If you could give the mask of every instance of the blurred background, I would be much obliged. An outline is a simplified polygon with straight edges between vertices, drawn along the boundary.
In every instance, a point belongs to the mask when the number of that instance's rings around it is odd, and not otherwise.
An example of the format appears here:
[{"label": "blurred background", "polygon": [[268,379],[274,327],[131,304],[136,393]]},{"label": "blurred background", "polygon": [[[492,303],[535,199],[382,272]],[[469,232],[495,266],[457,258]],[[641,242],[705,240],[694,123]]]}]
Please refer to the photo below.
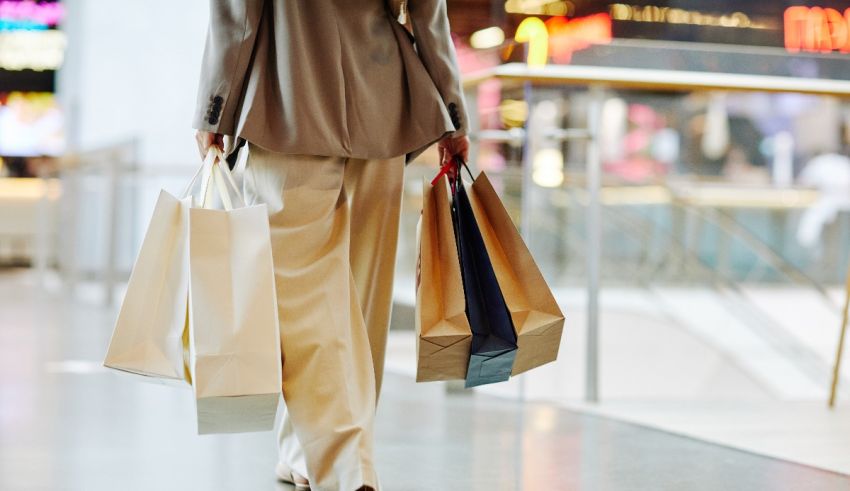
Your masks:
[{"label": "blurred background", "polygon": [[[568,317],[559,361],[506,383],[477,390],[511,400],[544,402],[602,414],[843,473],[850,473],[850,363],[841,370],[836,409],[828,407],[845,300],[850,234],[850,1],[633,0],[626,2],[574,0],[448,0],[448,8],[472,122],[473,167],[490,175]],[[85,348],[70,359],[59,351],[43,354],[41,337],[10,335],[14,328],[32,331],[19,312],[22,289],[54,300],[32,304],[49,309],[56,298],[99,318],[97,339],[106,340],[159,188],[178,192],[200,163],[191,126],[208,13],[206,1],[0,0],[0,293],[0,338],[15,343],[16,356],[0,362],[3,404],[26,407],[26,391],[13,389],[23,370],[15,360],[43,359],[71,372],[95,371],[106,344]],[[388,370],[409,376],[415,371],[413,321],[416,224],[421,204],[423,178],[435,175],[437,155],[432,149],[408,167]]]}]

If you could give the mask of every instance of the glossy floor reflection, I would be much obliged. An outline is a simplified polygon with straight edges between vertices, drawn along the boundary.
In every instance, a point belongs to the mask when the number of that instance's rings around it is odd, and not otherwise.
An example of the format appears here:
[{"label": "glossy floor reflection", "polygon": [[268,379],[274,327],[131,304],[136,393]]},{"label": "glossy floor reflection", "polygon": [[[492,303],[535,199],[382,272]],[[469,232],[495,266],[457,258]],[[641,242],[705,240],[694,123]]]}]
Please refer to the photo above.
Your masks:
[{"label": "glossy floor reflection", "polygon": [[[115,312],[83,302],[72,302],[60,294],[40,293],[28,272],[0,273],[0,490],[278,490],[291,488],[275,482],[272,472],[276,454],[272,433],[196,437],[190,392],[135,382],[99,368]],[[763,457],[596,416],[585,415],[542,403],[522,404],[477,394],[447,394],[441,384],[416,384],[405,376],[389,375],[382,398],[378,429],[378,466],[386,491],[446,490],[628,490],[850,490],[850,477]]]}]

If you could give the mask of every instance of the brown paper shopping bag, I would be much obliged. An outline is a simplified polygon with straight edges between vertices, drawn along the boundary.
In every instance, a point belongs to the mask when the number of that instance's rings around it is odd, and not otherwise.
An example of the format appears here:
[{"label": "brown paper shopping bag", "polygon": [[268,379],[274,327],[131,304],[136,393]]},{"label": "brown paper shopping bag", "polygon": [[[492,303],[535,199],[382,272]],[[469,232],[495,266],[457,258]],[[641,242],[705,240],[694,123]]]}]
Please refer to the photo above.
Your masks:
[{"label": "brown paper shopping bag", "polygon": [[[219,154],[214,164],[206,167],[200,208],[189,209],[190,311],[190,354],[193,385],[197,406],[199,434],[272,430],[281,390],[281,354],[268,215],[266,205],[246,206],[227,168],[227,164]],[[210,195],[214,183],[224,209],[212,209]],[[235,208],[231,195],[237,200]]]},{"label": "brown paper shopping bag", "polygon": [[187,300],[189,276],[188,233],[189,198],[180,199],[163,190],[159,196],[129,281],[104,362],[106,367],[142,376],[149,381],[185,385],[188,381],[188,373],[184,357],[184,333],[186,326]]},{"label": "brown paper shopping bag", "polygon": [[557,359],[564,322],[564,317],[553,295],[534,260],[487,176],[482,172],[473,182],[470,197],[473,210],[496,274],[501,290],[511,314],[518,337],[518,351],[511,374],[516,375]]},{"label": "brown paper shopping bag", "polygon": [[442,177],[433,186],[424,181],[423,209],[419,224],[418,243],[419,255],[417,269],[416,300],[416,320],[417,382],[462,379],[466,378],[470,350],[471,332],[465,311],[465,300],[451,214],[451,202],[447,177]]}]

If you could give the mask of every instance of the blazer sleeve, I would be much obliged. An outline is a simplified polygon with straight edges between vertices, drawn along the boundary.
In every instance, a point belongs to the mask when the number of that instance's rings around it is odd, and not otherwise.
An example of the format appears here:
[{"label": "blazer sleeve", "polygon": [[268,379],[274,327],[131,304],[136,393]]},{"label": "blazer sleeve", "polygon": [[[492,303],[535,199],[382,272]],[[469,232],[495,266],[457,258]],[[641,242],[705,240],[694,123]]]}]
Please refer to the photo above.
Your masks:
[{"label": "blazer sleeve", "polygon": [[203,59],[193,127],[200,130],[233,136],[235,131],[237,112],[246,79],[246,74],[256,39],[265,0],[210,0],[210,19]]},{"label": "blazer sleeve", "polygon": [[455,128],[454,136],[461,136],[467,134],[468,126],[468,117],[465,103],[462,93],[460,75],[448,20],[445,0],[409,0],[407,10],[412,25],[414,39],[418,54],[436,86],[444,102]]}]

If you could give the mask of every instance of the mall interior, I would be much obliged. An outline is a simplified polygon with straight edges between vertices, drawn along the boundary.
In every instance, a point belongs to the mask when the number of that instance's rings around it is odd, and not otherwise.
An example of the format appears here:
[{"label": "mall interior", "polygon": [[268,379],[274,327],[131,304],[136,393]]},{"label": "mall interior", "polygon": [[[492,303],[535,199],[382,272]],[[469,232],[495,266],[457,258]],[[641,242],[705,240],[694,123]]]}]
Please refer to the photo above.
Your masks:
[{"label": "mall interior", "polygon": [[[850,0],[446,0],[469,112],[472,170],[487,172],[567,318],[557,360],[501,383],[466,390],[461,382],[416,382],[415,282],[417,225],[423,201],[423,181],[437,174],[439,157],[432,147],[407,167],[385,383],[376,421],[376,463],[384,490],[588,490],[593,491],[850,490],[850,362],[840,363],[847,321],[850,245]],[[192,391],[137,382],[105,369],[102,361],[159,189],[178,193],[201,164],[191,125],[210,7],[207,1],[0,0],[0,490],[293,490],[275,479],[276,439],[272,432],[198,436]]]}]

